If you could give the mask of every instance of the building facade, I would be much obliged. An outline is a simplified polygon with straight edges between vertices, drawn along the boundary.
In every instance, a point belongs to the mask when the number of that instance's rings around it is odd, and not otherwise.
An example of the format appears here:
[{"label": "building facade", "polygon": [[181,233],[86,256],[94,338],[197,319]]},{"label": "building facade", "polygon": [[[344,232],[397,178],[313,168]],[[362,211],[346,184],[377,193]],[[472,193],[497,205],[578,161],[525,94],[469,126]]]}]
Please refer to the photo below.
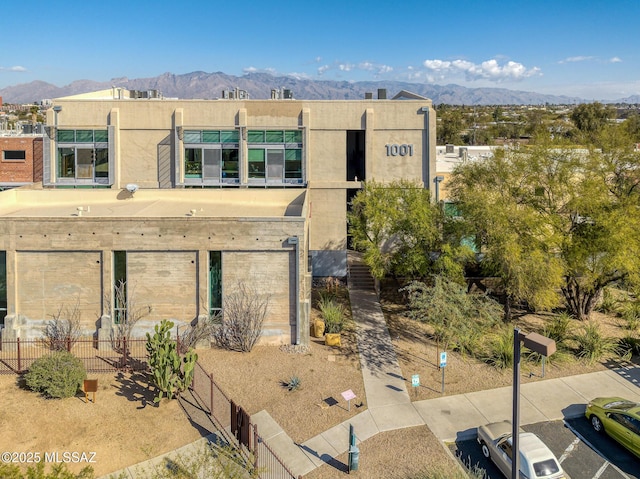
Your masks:
[{"label": "building facade", "polygon": [[43,138],[41,134],[19,134],[13,130],[5,134],[0,130],[0,189],[12,188],[42,181],[43,147]]},{"label": "building facade", "polygon": [[349,202],[365,180],[388,181],[408,179],[431,185],[435,176],[435,116],[430,99],[333,101],[269,100],[177,100],[158,97],[136,98],[119,88],[87,95],[54,100],[48,116],[43,148],[42,187],[4,192],[0,210],[0,277],[4,266],[6,314],[4,336],[33,335],[55,311],[74,300],[79,303],[86,331],[106,335],[117,321],[114,286],[125,280],[130,296],[152,308],[147,327],[166,317],[187,323],[222,308],[225,298],[242,282],[270,300],[261,342],[269,344],[308,342],[311,277],[347,276],[347,213]]}]

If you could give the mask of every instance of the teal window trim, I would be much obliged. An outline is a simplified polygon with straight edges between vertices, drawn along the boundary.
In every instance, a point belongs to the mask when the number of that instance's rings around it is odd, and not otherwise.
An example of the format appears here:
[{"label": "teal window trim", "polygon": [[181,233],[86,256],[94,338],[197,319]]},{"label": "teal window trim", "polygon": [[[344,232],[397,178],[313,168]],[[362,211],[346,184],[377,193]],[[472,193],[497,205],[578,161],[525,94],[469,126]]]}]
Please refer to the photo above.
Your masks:
[{"label": "teal window trim", "polygon": [[223,144],[230,143],[239,144],[239,130],[184,130],[183,135],[183,142],[185,145],[190,144],[213,143],[218,143]]},{"label": "teal window trim", "polygon": [[221,251],[209,251],[209,314],[214,315],[222,310],[222,256]]},{"label": "teal window trim", "polygon": [[56,179],[62,183],[73,183],[78,182],[84,184],[90,183],[96,186],[110,184],[109,171],[109,136],[108,129],[59,129],[56,134],[57,145],[56,160]]},{"label": "teal window trim", "polygon": [[127,255],[126,251],[113,251],[113,293],[114,297],[113,306],[114,304],[113,316],[114,324],[119,324],[124,321],[126,321],[127,313]]}]

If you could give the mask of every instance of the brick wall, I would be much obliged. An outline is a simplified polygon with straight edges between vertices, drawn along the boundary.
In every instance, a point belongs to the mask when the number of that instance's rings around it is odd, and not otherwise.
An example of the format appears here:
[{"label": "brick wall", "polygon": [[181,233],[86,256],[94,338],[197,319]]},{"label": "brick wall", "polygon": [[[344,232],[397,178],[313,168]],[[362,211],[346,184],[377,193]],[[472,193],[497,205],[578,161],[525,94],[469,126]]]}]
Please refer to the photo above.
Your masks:
[{"label": "brick wall", "polygon": [[[12,183],[10,182],[22,183],[40,181],[42,177],[42,138],[30,136],[20,136],[16,137],[0,137],[0,183]],[[25,151],[25,160],[4,160],[4,152],[9,150],[14,151]],[[34,170],[38,170],[40,174],[34,174]],[[39,164],[39,168],[34,166]],[[39,176],[38,180],[34,176]]]}]

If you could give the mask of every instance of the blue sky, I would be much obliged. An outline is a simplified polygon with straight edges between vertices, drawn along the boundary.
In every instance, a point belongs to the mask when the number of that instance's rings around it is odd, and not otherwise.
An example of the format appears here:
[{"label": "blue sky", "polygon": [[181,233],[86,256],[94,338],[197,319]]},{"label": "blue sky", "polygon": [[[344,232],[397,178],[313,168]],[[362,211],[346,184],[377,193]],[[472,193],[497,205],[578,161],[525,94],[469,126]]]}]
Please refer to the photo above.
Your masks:
[{"label": "blue sky", "polygon": [[469,87],[493,87],[581,97],[589,100],[616,99],[640,93],[640,0],[547,1],[441,0],[374,1],[344,0],[215,1],[82,0],[46,1],[6,1],[0,9],[4,33],[0,54],[0,88],[40,80],[62,86],[80,79],[107,81],[117,77],[146,78],[168,72],[179,74],[200,71],[242,75],[253,70],[323,80],[396,80],[445,84],[453,83]]}]

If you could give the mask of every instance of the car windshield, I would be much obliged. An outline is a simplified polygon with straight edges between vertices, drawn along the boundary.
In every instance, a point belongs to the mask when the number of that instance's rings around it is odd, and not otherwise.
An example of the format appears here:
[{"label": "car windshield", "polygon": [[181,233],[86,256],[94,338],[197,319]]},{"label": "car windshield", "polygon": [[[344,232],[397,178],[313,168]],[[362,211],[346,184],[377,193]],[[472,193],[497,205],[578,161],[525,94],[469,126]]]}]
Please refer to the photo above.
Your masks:
[{"label": "car windshield", "polygon": [[626,410],[636,407],[639,404],[629,401],[615,401],[604,405],[604,408],[613,408],[617,409]]},{"label": "car windshield", "polygon": [[544,461],[533,463],[534,470],[536,477],[545,477],[555,473],[559,472],[559,466],[556,461],[552,459],[549,459]]}]

